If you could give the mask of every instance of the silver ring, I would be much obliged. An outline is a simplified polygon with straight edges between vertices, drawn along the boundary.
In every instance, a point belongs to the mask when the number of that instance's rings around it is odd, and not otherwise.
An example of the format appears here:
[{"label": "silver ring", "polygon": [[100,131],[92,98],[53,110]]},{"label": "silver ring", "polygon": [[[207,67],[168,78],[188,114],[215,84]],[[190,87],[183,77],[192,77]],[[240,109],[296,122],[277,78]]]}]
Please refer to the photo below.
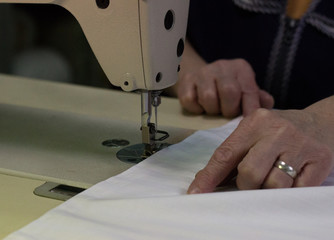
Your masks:
[{"label": "silver ring", "polygon": [[294,169],[294,168],[287,164],[283,161],[279,160],[277,160],[274,165],[276,167],[284,172],[294,179],[296,178],[297,174],[297,173]]}]

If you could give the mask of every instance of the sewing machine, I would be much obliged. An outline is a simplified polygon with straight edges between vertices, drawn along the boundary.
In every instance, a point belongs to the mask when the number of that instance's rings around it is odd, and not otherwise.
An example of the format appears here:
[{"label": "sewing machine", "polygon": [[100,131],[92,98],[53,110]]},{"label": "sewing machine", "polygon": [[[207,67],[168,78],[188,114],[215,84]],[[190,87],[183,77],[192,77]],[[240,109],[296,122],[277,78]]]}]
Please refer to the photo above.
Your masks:
[{"label": "sewing machine", "polygon": [[[158,141],[166,137],[166,132],[161,137],[157,125],[157,117],[152,121],[158,106],[160,114],[159,123],[169,134],[168,143],[178,143],[196,130],[219,126],[227,122],[218,117],[184,115],[177,99],[163,98],[160,106],[160,91],[175,83],[183,50],[189,0],[43,0],[0,0],[0,3],[32,3],[55,4],[62,6],[74,15],[80,24],[99,62],[112,84],[121,87],[125,92],[49,82],[10,76],[0,75],[0,144],[0,213],[0,238],[32,221],[61,202],[55,199],[65,200],[80,191],[108,178],[124,171],[154,152],[165,146]],[[142,133],[140,137],[138,122],[140,116]],[[141,93],[141,105],[137,93],[131,93],[137,90]],[[125,158],[120,160],[122,153]]]},{"label": "sewing machine", "polygon": [[[141,94],[141,116],[142,146],[135,146],[136,151],[128,150],[138,153],[138,147],[142,153],[132,157],[139,159],[144,158],[161,149],[165,145],[156,143],[167,138],[169,133],[157,129],[157,109],[161,101],[160,95],[162,90],[175,84],[180,66],[180,62],[184,49],[185,34],[186,30],[189,0],[94,0],[65,0],[61,1],[55,0],[0,0],[0,3],[23,3],[46,4],[56,4],[68,10],[79,22],[91,47],[110,82],[115,86],[119,86],[125,91],[139,90]],[[155,123],[152,123],[152,108],[155,108]],[[158,137],[158,133],[164,134]]]}]

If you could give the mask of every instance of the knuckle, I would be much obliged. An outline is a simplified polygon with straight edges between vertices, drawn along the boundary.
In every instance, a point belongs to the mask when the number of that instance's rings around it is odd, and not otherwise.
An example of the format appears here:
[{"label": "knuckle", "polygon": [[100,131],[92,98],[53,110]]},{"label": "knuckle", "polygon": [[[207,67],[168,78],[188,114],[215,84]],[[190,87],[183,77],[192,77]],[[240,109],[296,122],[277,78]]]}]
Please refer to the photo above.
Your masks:
[{"label": "knuckle", "polygon": [[259,120],[267,119],[271,118],[272,114],[272,112],[268,110],[263,108],[258,108],[260,109],[255,110],[253,115],[254,117],[255,118]]},{"label": "knuckle", "polygon": [[202,76],[207,76],[210,72],[210,66],[206,66],[199,69],[199,74]]},{"label": "knuckle", "polygon": [[239,71],[243,71],[241,72],[246,73],[247,79],[246,86],[248,86],[248,88],[256,90],[257,89],[258,89],[255,79],[256,74],[251,66],[246,60],[242,59],[234,59],[235,63],[239,70]]},{"label": "knuckle", "polygon": [[[298,137],[299,133],[294,125],[290,123],[287,123],[283,125],[273,126],[276,130],[277,127],[277,133],[276,135],[282,139],[299,140],[299,144],[300,146],[304,146],[307,145],[308,139],[306,138],[301,138],[303,137],[299,136]],[[298,147],[297,149],[299,149]]]},{"label": "knuckle", "polygon": [[261,185],[263,180],[261,176],[258,172],[258,168],[256,168],[246,163],[242,162],[238,165],[237,170],[238,168],[238,176],[245,181],[249,182],[248,183],[248,185],[250,185],[257,186]]},{"label": "knuckle", "polygon": [[211,102],[216,101],[217,96],[215,92],[208,90],[203,90],[200,94],[199,101],[202,102]]},{"label": "knuckle", "polygon": [[184,74],[183,75],[180,79],[180,84],[189,84],[190,82],[194,82],[196,78],[196,75],[194,73],[190,72]]},{"label": "knuckle", "polygon": [[221,93],[226,95],[231,96],[231,95],[233,96],[237,95],[241,93],[241,91],[240,87],[236,84],[230,83],[225,83],[227,84],[223,84],[220,88]]},{"label": "knuckle", "polygon": [[217,169],[215,170],[224,169],[222,170],[229,169],[233,169],[236,165],[236,164],[233,160],[233,149],[229,146],[222,146],[218,147],[212,156],[209,163],[212,169]]},{"label": "knuckle", "polygon": [[195,101],[195,97],[191,95],[187,94],[188,95],[181,95],[179,96],[179,100],[182,106],[185,107],[189,106],[190,105]]},{"label": "knuckle", "polygon": [[217,68],[216,64],[208,64],[210,65],[206,65],[206,66],[199,69],[199,76],[200,76],[204,79],[209,80],[207,79],[211,79],[207,77],[210,76],[217,74],[216,73]]},{"label": "knuckle", "polygon": [[220,68],[225,68],[225,67],[228,62],[229,61],[222,59],[220,59],[216,61],[212,64],[215,66],[218,66]]},{"label": "knuckle", "polygon": [[213,176],[214,175],[209,172],[211,171],[203,170],[205,169],[201,170],[196,174],[195,178],[198,180],[199,180],[199,184],[207,186],[211,186],[216,184],[216,182]]},{"label": "knuckle", "polygon": [[223,168],[232,164],[231,160],[233,157],[233,150],[231,147],[227,146],[222,146],[217,148],[212,157],[210,163],[215,167]]},{"label": "knuckle", "polygon": [[254,70],[253,72],[251,65],[244,59],[238,58],[234,60],[237,65],[242,69],[246,69],[253,73],[254,75]]},{"label": "knuckle", "polygon": [[234,62],[240,66],[241,67],[248,67],[251,65],[244,59],[240,58],[236,58],[235,60],[234,58]]},{"label": "knuckle", "polygon": [[262,108],[256,108],[252,113],[241,120],[240,125],[241,126],[246,127],[246,126],[251,129],[259,128],[258,127],[258,126],[268,122],[272,119],[272,113],[270,110]]}]

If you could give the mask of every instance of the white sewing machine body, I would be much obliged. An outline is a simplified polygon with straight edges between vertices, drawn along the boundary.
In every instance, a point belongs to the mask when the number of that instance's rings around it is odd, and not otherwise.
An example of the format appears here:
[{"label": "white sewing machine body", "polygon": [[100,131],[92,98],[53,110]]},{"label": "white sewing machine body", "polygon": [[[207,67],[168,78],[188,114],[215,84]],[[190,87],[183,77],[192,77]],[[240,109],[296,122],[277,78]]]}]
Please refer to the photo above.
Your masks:
[{"label": "white sewing machine body", "polygon": [[137,89],[154,90],[161,90],[173,85],[177,80],[177,75],[181,58],[183,52],[187,22],[189,0],[95,0],[61,0],[0,0],[0,3],[14,3],[55,4],[67,9],[78,20],[93,51],[111,83],[116,86],[120,86],[124,91],[132,91]]}]

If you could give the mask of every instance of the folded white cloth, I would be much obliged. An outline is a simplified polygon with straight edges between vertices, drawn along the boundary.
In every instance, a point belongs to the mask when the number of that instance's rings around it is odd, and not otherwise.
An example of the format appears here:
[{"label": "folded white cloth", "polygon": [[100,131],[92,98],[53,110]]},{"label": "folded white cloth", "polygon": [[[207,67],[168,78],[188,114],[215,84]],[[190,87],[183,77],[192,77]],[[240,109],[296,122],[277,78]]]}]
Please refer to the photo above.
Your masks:
[{"label": "folded white cloth", "polygon": [[[188,240],[205,239],[308,239],[332,239],[334,234],[334,186],[326,186],[310,188],[302,188],[271,190],[233,191],[196,195],[186,195],[186,191],[196,172],[204,167],[215,149],[235,128],[238,124],[240,119],[236,119],[223,127],[205,131],[199,131],[182,142],[159,152],[136,166],[121,174],[96,185],[47,213],[39,219],[6,238],[6,240],[89,239],[174,239]],[[326,180],[325,185],[334,185],[334,174]]]}]

